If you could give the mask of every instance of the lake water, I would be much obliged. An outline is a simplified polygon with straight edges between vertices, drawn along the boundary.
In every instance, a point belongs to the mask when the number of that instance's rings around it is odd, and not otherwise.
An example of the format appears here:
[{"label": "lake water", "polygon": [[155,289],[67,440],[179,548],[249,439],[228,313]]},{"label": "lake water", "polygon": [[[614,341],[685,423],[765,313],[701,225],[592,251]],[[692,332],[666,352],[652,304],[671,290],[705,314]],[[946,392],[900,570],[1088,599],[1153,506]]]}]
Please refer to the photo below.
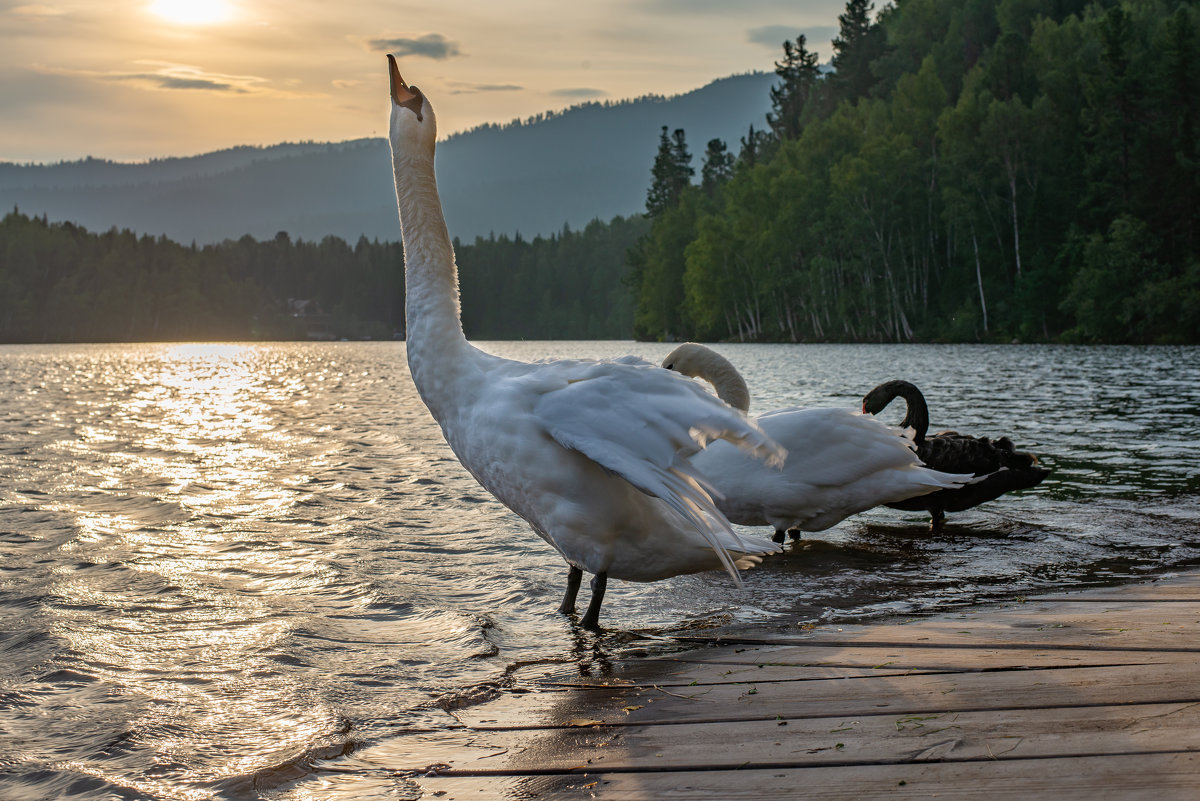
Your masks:
[{"label": "lake water", "polygon": [[[1010,437],[1055,470],[1041,486],[950,517],[945,533],[932,537],[921,515],[878,509],[811,536],[747,574],[744,591],[718,572],[645,585],[611,582],[601,622],[617,631],[590,636],[556,613],[567,568],[554,552],[480,488],[456,461],[410,384],[401,343],[284,344],[0,346],[0,799],[403,799],[403,781],[356,776],[355,760],[374,749],[404,749],[404,733],[441,723],[433,702],[503,678],[516,663],[592,663],[636,648],[669,649],[671,633],[751,627],[786,633],[807,622],[925,611],[1050,589],[1120,581],[1200,564],[1200,348],[1168,347],[729,345],[718,348],[744,371],[760,412],[787,405],[854,405],[876,383],[901,376],[922,385],[931,406],[931,429]],[[635,343],[480,343],[488,351],[521,359],[639,355],[658,362],[671,346]]]}]

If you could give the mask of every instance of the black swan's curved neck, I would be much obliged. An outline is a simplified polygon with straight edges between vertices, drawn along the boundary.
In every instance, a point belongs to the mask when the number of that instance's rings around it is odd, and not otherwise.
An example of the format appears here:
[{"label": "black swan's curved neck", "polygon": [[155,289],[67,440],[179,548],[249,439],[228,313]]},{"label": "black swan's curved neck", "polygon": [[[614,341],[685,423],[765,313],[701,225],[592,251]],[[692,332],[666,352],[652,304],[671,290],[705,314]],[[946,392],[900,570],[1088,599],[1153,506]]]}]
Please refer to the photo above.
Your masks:
[{"label": "black swan's curved neck", "polygon": [[910,382],[902,380],[892,380],[879,385],[869,392],[863,399],[863,411],[874,415],[884,408],[896,397],[904,398],[907,406],[906,415],[900,426],[913,428],[915,432],[914,440],[917,445],[924,443],[929,421],[927,404],[920,390]]}]

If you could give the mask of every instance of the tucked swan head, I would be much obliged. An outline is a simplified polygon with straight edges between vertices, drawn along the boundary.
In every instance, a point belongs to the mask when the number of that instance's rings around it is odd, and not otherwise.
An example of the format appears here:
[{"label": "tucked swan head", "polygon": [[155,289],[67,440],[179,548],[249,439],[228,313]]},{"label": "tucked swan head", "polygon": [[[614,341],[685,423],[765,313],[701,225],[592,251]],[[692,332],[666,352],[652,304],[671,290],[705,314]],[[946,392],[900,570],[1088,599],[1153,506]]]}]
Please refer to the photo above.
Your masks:
[{"label": "tucked swan head", "polygon": [[744,379],[729,360],[703,345],[695,343],[685,343],[672,351],[662,362],[663,367],[691,377],[698,377],[712,384],[718,396],[729,405],[744,412],[749,410],[750,394]]},{"label": "tucked swan head", "polygon": [[390,140],[394,153],[398,148],[419,149],[432,158],[436,140],[436,119],[432,106],[418,87],[406,85],[401,75],[394,56],[388,54],[391,105],[390,126]]}]

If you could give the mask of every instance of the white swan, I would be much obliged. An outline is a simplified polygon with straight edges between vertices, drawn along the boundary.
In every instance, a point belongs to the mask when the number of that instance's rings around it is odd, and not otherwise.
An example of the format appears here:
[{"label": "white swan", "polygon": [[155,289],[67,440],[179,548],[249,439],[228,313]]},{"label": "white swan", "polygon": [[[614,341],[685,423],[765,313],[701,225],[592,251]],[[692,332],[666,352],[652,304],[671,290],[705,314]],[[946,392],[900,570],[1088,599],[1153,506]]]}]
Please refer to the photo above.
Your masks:
[{"label": "white swan", "polygon": [[434,111],[420,90],[404,83],[393,57],[388,55],[391,87],[390,142],[405,256],[407,355],[413,382],[458,458],[479,483],[530,524],[570,565],[567,590],[560,611],[573,612],[582,571],[594,573],[592,598],[581,625],[595,629],[608,576],[633,581],[652,581],[679,574],[725,568],[740,585],[737,569],[751,566],[778,547],[740,538],[718,511],[688,458],[710,439],[726,438],[755,453],[781,462],[784,452],[745,418],[692,382],[639,360],[518,362],[484,353],[467,342],[461,327],[456,265],[437,191],[434,169],[436,129]]},{"label": "white swan", "polygon": [[[924,467],[914,451],[911,436],[896,436],[900,432],[852,408],[785,408],[755,418],[761,429],[788,450],[782,471],[745,458],[735,449],[716,443],[694,457],[693,464],[715,486],[717,505],[731,522],[746,525],[772,525],[775,529],[774,541],[783,543],[785,531],[821,531],[856,513],[884,504],[958,486],[971,476],[942,473]],[[662,363],[666,368],[710,382],[720,397],[736,408],[748,411],[750,396],[744,380],[729,360],[701,344],[687,343],[673,350]]]}]

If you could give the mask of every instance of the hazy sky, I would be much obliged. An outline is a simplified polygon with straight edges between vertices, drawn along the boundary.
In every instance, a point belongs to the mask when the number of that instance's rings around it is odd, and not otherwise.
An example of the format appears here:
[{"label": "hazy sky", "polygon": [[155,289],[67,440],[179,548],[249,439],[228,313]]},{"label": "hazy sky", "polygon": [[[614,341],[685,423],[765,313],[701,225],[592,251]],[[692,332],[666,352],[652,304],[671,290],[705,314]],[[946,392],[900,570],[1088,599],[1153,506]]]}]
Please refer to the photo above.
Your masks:
[{"label": "hazy sky", "polygon": [[803,32],[825,62],[845,0],[598,0],[578,4],[538,0],[483,3],[463,0],[41,0],[0,2],[0,161],[50,162],[91,156],[131,161],[173,155],[189,155],[240,144],[264,145],[301,140],[338,141],[386,133],[386,52],[396,53],[405,79],[423,88],[437,109],[442,136],[486,122],[501,122],[583,102],[685,92],[730,74],[771,70],[784,42]]}]

